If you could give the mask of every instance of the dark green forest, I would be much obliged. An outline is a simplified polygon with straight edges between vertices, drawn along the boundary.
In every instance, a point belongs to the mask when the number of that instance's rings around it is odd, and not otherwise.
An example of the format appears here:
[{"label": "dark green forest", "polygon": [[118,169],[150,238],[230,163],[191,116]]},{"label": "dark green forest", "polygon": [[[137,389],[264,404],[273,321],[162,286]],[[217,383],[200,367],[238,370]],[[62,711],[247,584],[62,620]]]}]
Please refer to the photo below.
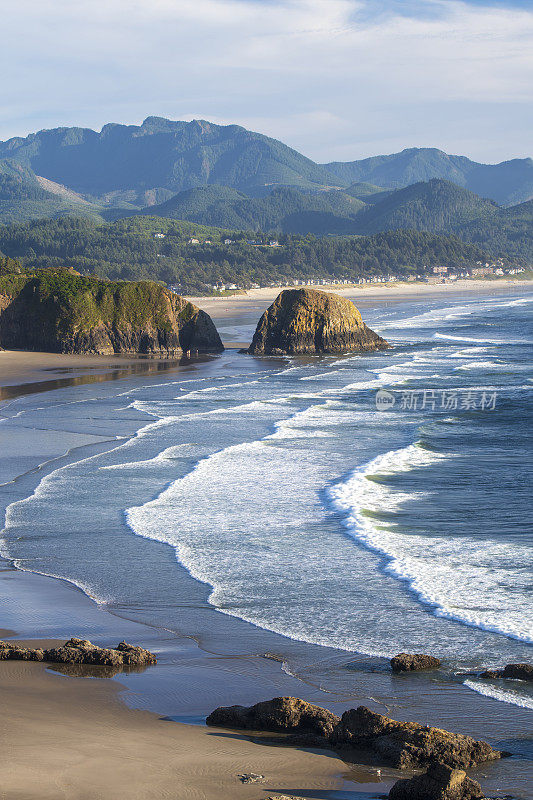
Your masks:
[{"label": "dark green forest", "polygon": [[[489,257],[484,249],[461,241],[456,237],[413,231],[389,231],[366,237],[324,237],[285,235],[279,238],[279,247],[268,247],[269,237],[230,231],[154,217],[132,217],[111,223],[100,224],[89,219],[63,218],[56,220],[42,220],[0,227],[0,251],[5,255],[19,260],[24,267],[60,267],[73,268],[82,273],[110,279],[150,279],[180,285],[183,292],[206,292],[208,283],[235,282],[247,288],[254,282],[262,285],[291,278],[311,278],[318,277],[357,280],[363,277],[391,274],[405,276],[430,270],[432,266],[443,264],[455,267],[470,266]],[[190,237],[199,239],[199,244],[189,244]],[[265,246],[247,243],[261,241]],[[165,238],[155,238],[159,232]]]}]

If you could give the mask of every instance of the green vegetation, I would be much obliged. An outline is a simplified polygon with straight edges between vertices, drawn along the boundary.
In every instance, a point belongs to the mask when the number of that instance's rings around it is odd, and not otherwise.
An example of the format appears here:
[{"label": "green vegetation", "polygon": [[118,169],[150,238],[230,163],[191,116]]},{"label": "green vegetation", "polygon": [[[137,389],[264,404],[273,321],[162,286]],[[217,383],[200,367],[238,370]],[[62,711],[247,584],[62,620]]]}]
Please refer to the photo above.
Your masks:
[{"label": "green vegetation", "polygon": [[444,231],[449,232],[456,230],[457,226],[474,219],[489,217],[496,214],[498,207],[493,201],[484,200],[471,192],[448,181],[434,179],[429,181],[414,184],[387,194],[384,198],[359,213],[356,222],[358,233],[371,234],[382,230],[401,229],[408,229],[438,232]]},{"label": "green vegetation", "polygon": [[[86,331],[102,324],[123,328],[131,326],[141,328],[149,323],[164,330],[171,329],[168,317],[168,307],[164,287],[160,284],[153,282],[102,281],[95,277],[83,276],[72,270],[60,268],[23,270],[19,262],[9,259],[0,259],[0,294],[13,298],[23,296],[29,309],[35,309],[41,319],[53,320],[59,335],[65,335],[74,331]],[[192,316],[192,306],[186,304],[179,317],[185,320]]]},{"label": "green vegetation", "polygon": [[[85,274],[94,274],[101,278],[134,280],[145,279],[180,285],[182,293],[209,292],[208,286],[218,282],[235,282],[245,287],[255,283],[262,285],[294,278],[307,279],[319,277],[354,280],[374,275],[395,274],[401,276],[424,271],[440,264],[456,267],[472,266],[478,260],[485,261],[489,257],[484,250],[451,236],[444,237],[425,232],[403,231],[383,232],[371,237],[323,237],[284,235],[279,238],[280,247],[268,247],[269,237],[251,235],[263,245],[248,244],[246,234],[154,217],[134,217],[110,223],[98,224],[89,220],[72,219],[46,220],[0,227],[0,250],[8,256],[20,260],[25,269],[48,267],[72,267]],[[189,244],[189,238],[199,238],[200,244]],[[154,238],[157,233],[165,233],[164,238]]]},{"label": "green vegetation", "polygon": [[316,235],[354,233],[354,218],[361,209],[365,207],[363,202],[341,191],[316,192],[300,191],[288,188],[279,188],[262,198],[250,198],[234,189],[222,186],[196,187],[178,194],[162,204],[145,209],[143,213],[235,229],[306,234],[310,232]]},{"label": "green vegetation", "polygon": [[528,264],[533,264],[533,200],[507,209],[497,209],[495,213],[481,219],[474,220],[457,228],[457,235],[463,240],[485,248],[494,256],[501,257],[513,258]]}]

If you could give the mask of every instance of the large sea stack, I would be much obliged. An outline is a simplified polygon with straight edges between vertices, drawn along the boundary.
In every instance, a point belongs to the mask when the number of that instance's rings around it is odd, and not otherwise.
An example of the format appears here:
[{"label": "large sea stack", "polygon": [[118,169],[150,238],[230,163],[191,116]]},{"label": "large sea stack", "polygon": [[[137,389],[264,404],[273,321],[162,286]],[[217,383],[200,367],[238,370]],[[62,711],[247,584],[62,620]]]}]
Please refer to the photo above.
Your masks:
[{"label": "large sea stack", "polygon": [[223,344],[209,315],[162,285],[154,282],[107,281],[80,275],[73,270],[49,269],[23,271],[12,267],[0,269],[0,348],[64,353],[123,354],[149,354],[160,357],[176,357],[188,351],[213,352],[223,350]]},{"label": "large sea stack", "polygon": [[336,353],[355,351],[366,351],[381,350],[389,347],[388,343],[365,325],[358,310],[352,302],[336,294],[304,288],[282,291],[271,306],[262,315],[250,346],[246,352],[255,355],[282,355]]}]

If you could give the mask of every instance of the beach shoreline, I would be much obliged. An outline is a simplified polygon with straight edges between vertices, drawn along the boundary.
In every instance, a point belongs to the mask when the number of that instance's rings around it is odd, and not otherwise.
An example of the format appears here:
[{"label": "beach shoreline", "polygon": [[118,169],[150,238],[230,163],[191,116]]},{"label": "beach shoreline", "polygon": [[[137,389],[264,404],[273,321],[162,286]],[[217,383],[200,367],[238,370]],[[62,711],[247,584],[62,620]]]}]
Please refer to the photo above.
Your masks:
[{"label": "beach shoreline", "polygon": [[[172,630],[152,627],[141,618],[134,620],[130,611],[95,602],[69,582],[20,570],[0,559],[0,604],[4,610],[0,624],[19,639],[86,637],[98,644],[115,646],[121,637],[157,652],[159,664],[141,674],[119,675],[113,679],[72,678],[52,672],[42,665],[0,662],[0,691],[5,702],[4,749],[9,755],[9,797],[56,799],[58,785],[68,800],[176,797],[207,800],[258,799],[281,793],[320,800],[360,800],[385,794],[398,775],[385,771],[382,777],[360,767],[354,773],[333,753],[269,747],[251,742],[246,735],[211,731],[201,726],[206,714],[218,705],[248,704],[280,695],[296,696],[338,712],[362,704],[396,718],[431,724],[497,742],[500,736],[519,741],[530,713],[469,691],[455,675],[441,679],[431,675],[392,677],[384,660],[345,652],[335,668],[352,670],[350,692],[333,694],[321,680],[322,673],[287,673],[285,656],[300,651],[318,664],[335,656],[333,649],[300,644],[221,613],[198,602],[190,587],[198,583],[177,564],[171,547],[168,556],[183,586],[187,617],[181,614]],[[129,359],[111,358],[112,364],[93,356],[67,356],[70,380],[84,377],[84,368],[93,374],[125,378],[136,375]],[[505,793],[513,791],[513,759],[492,764],[472,775],[492,794],[500,786]],[[44,392],[50,369],[59,370],[64,357],[53,354],[46,367],[37,367],[40,354],[30,353],[26,369],[37,370],[37,380],[22,381],[19,386]],[[258,300],[245,298],[244,311],[237,306],[226,307],[220,298],[213,314],[217,321],[233,316],[259,319]],[[237,775],[246,772],[266,774],[266,784],[241,785]],[[201,363],[172,364],[161,371],[177,370],[177,374],[203,368]],[[157,379],[159,362],[139,361],[140,370],[154,365]],[[50,782],[44,785],[36,779],[50,767]],[[375,299],[365,297],[365,303],[382,304],[384,292]],[[45,765],[38,754],[46,736],[50,740],[42,751]],[[35,753],[35,769],[25,770],[24,763],[31,763]],[[402,302],[404,295],[397,295],[386,302]],[[100,776],[95,787],[91,783],[93,771]],[[13,369],[10,380],[25,376]],[[489,281],[491,289],[506,289]],[[66,747],[66,762],[60,757]]]}]

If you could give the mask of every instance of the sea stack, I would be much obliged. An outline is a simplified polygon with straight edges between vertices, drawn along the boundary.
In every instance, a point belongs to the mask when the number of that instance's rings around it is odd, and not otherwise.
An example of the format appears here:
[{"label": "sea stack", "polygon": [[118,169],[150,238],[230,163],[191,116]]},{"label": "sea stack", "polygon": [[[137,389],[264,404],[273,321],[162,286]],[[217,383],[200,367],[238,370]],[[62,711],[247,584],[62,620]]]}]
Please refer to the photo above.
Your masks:
[{"label": "sea stack", "polygon": [[0,271],[0,344],[3,348],[63,353],[90,353],[103,355],[124,354],[145,354],[164,358],[180,356],[188,351],[216,352],[224,349],[216,328],[208,314],[160,284],[147,281],[108,281],[81,275],[73,270],[53,269],[17,270],[7,268]]},{"label": "sea stack", "polygon": [[365,325],[359,311],[351,301],[336,294],[305,288],[282,291],[271,306],[263,314],[256,329],[251,345],[245,352],[254,355],[283,355],[337,353],[356,351],[371,351],[389,348],[388,343]]}]

